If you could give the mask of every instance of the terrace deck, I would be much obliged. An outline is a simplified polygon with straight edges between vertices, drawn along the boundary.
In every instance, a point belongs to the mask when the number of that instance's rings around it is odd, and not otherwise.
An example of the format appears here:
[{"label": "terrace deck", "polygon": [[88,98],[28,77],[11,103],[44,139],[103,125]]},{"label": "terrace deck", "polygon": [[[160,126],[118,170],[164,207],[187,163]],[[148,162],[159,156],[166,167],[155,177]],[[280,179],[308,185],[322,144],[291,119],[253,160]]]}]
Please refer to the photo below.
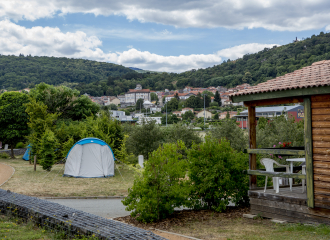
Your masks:
[{"label": "terrace deck", "polygon": [[289,187],[285,188],[280,188],[279,193],[275,193],[274,189],[267,189],[265,193],[263,189],[257,190],[250,190],[249,193],[251,208],[251,213],[260,215],[267,218],[272,218],[286,220],[289,222],[312,223],[319,223],[330,224],[330,210],[321,208],[307,208],[307,196],[306,192],[302,194],[302,186],[294,187],[291,192]]}]

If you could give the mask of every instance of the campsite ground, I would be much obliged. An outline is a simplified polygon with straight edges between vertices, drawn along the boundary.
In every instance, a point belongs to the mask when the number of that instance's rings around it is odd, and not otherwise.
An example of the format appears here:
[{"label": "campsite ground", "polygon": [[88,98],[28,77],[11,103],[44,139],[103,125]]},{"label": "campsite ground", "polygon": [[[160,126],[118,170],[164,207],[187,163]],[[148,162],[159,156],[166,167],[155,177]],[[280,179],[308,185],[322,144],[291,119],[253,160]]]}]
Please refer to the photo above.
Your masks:
[{"label": "campsite ground", "polygon": [[0,159],[0,163],[5,163],[15,168],[15,173],[11,179],[7,183],[2,186],[2,189],[8,190],[8,189],[14,192],[37,197],[57,197],[80,196],[84,197],[89,196],[126,196],[128,192],[128,188],[132,187],[134,176],[137,172],[123,165],[117,164],[118,169],[116,168],[114,177],[106,178],[75,178],[63,177],[64,169],[64,164],[54,165],[52,171],[48,172],[44,170],[37,164],[37,172],[33,172],[33,165],[30,165],[28,161],[23,161],[20,156],[15,159]]},{"label": "campsite ground", "polygon": [[242,208],[230,207],[225,213],[218,213],[206,210],[198,211],[189,210],[177,211],[175,213],[172,217],[161,221],[160,222],[147,224],[140,223],[130,217],[124,217],[115,219],[143,228],[155,231],[155,229],[163,230],[201,239],[209,239],[207,240],[220,239],[233,239],[256,240],[262,239],[279,240],[285,239],[296,240],[325,239],[329,239],[330,233],[330,227],[323,225],[315,226],[296,224],[276,224],[267,219],[263,219],[259,218],[255,219],[249,219],[243,218],[243,214],[249,212],[249,208]]}]

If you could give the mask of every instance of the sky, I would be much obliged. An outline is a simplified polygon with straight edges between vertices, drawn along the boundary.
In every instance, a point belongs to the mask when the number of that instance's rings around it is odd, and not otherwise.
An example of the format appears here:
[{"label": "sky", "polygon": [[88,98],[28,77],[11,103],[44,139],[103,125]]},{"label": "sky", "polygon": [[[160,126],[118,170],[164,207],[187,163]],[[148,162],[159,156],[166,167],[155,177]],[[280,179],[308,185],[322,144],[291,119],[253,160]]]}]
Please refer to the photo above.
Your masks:
[{"label": "sky", "polygon": [[127,0],[1,0],[0,5],[0,54],[7,55],[16,55],[49,56],[87,59],[118,64],[128,67],[135,67],[151,71],[182,72],[187,70],[211,67],[219,64],[228,59],[234,60],[248,53],[254,53],[273,46],[291,43],[295,38],[302,39],[324,32],[330,32],[330,0],[293,0],[289,1],[277,0]]}]

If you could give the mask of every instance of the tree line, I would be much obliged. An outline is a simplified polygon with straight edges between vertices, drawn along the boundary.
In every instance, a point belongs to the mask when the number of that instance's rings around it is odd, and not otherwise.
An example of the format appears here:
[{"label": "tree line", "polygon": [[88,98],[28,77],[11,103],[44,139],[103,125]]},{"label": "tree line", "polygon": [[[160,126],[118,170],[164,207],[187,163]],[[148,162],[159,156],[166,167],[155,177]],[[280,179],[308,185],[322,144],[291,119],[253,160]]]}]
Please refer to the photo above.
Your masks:
[{"label": "tree line", "polygon": [[318,61],[330,59],[330,33],[325,33],[321,32],[318,36],[314,35],[303,40],[280,46],[271,48],[266,48],[254,54],[246,54],[241,58],[234,60],[229,59],[212,67],[204,69],[194,69],[181,73],[151,72],[139,73],[128,68],[115,64],[78,59],[47,57],[17,56],[8,56],[0,55],[0,88],[6,88],[10,90],[19,90],[28,87],[33,87],[37,84],[43,82],[54,85],[64,85],[79,90],[81,94],[87,93],[94,96],[111,95],[118,95],[126,92],[130,89],[135,88],[136,84],[140,84],[145,88],[158,91],[166,89],[174,90],[184,88],[185,86],[198,87],[220,86],[233,87],[243,83],[256,84],[289,73]]}]

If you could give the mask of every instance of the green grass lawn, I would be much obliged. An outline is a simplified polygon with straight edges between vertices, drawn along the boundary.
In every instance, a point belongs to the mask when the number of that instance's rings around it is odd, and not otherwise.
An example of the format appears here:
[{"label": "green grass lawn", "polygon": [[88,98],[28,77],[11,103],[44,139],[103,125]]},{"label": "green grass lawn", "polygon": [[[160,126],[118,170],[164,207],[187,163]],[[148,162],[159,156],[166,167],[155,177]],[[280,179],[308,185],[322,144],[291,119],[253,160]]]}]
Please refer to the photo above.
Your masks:
[{"label": "green grass lawn", "polygon": [[0,159],[0,163],[5,163],[15,168],[15,173],[11,179],[0,188],[31,196],[44,197],[57,197],[80,196],[84,197],[87,196],[126,196],[128,192],[128,188],[132,187],[135,174],[139,174],[134,169],[120,164],[116,164],[115,173],[115,177],[105,178],[75,178],[63,177],[64,169],[64,164],[60,164],[54,165],[51,172],[43,171],[41,166],[37,165],[37,171],[33,172],[33,165],[28,162],[21,159],[21,157],[16,157],[18,158],[13,160],[9,159]]},{"label": "green grass lawn", "polygon": [[202,239],[207,239],[211,240],[220,239],[224,239],[231,240],[229,239],[260,240],[265,239],[274,240],[309,240],[330,239],[330,227],[325,225],[312,226],[299,224],[277,224],[273,223],[268,219],[258,220],[254,220],[242,218],[234,219],[215,218],[204,221],[192,221],[184,226],[177,226],[167,230],[177,233]]},{"label": "green grass lawn", "polygon": [[[69,238],[62,232],[57,233],[51,231],[36,227],[32,222],[25,223],[18,219],[11,218],[4,215],[0,215],[0,240],[32,240],[36,239],[39,240],[43,239],[43,240],[67,239],[74,240],[73,238]],[[85,237],[79,239],[86,239],[95,240],[95,237]]]}]

